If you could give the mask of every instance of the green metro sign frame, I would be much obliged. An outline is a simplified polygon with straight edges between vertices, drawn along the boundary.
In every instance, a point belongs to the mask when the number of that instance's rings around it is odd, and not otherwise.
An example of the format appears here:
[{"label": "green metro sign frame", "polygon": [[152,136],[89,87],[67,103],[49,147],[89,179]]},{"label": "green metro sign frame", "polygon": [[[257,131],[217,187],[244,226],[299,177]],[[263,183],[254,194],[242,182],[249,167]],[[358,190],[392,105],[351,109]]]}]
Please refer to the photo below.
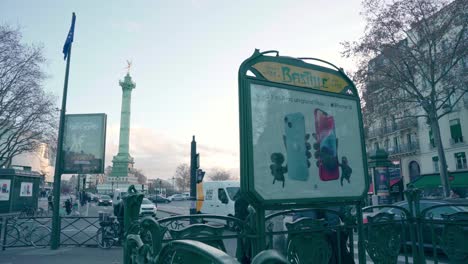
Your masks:
[{"label": "green metro sign frame", "polygon": [[[320,203],[352,203],[361,201],[366,197],[369,186],[367,163],[360,100],[356,87],[341,69],[328,62],[312,58],[295,58],[282,56],[276,51],[259,52],[259,50],[255,50],[254,54],[243,62],[239,70],[239,94],[240,128],[241,188],[243,193],[252,204],[259,208],[274,209],[301,207],[308,205]],[[322,101],[333,100],[328,106],[333,106],[333,101],[349,102],[357,112],[349,111],[350,115],[355,115],[353,126],[358,134],[354,135],[356,141],[360,140],[361,144],[357,144],[353,147],[348,147],[348,157],[354,159],[354,164],[359,164],[359,172],[354,170],[350,182],[359,178],[359,183],[354,183],[351,195],[338,195],[334,193],[326,193],[325,187],[323,191],[324,195],[318,193],[311,195],[304,193],[304,197],[297,197],[297,193],[291,193],[291,197],[285,194],[277,194],[280,183],[270,183],[266,188],[260,189],[258,181],[262,176],[270,181],[274,179],[268,167],[269,158],[261,157],[266,160],[259,165],[259,159],[255,160],[254,140],[253,127],[253,115],[257,114],[255,103],[252,103],[252,94],[254,90],[254,85],[256,90],[270,90],[270,95],[279,90],[284,93],[301,95],[312,100]],[[332,68],[306,63],[305,59],[314,60],[328,65]],[[265,190],[270,186],[275,194],[265,196]],[[263,166],[262,173],[255,174],[256,166]],[[314,155],[312,153],[311,166],[315,166]],[[332,186],[327,182],[319,182],[322,186]],[[275,131],[286,129],[279,126]],[[266,56],[272,53],[276,53],[276,56]],[[336,153],[338,148],[338,140],[336,140]],[[361,152],[358,158],[353,154]],[[287,141],[283,135],[284,145]],[[265,138],[264,145],[269,144]],[[283,196],[277,199],[274,195]],[[295,184],[290,179],[289,184]]]}]

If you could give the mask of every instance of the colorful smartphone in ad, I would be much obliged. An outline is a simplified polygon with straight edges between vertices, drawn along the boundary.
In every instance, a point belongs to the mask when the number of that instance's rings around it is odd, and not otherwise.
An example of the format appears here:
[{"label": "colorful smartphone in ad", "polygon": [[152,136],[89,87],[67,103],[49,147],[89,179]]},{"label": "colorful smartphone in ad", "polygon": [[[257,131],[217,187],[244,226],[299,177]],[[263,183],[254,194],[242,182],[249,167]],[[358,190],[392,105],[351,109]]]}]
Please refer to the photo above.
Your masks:
[{"label": "colorful smartphone in ad", "polygon": [[305,119],[303,113],[292,113],[285,116],[284,120],[285,124],[285,141],[287,153],[287,172],[288,178],[293,179],[291,180],[307,181],[308,177],[308,170],[306,152],[305,125]]},{"label": "colorful smartphone in ad", "polygon": [[314,112],[315,122],[316,135],[320,150],[319,163],[319,176],[322,181],[338,180],[339,176],[339,167],[337,155],[337,142],[336,138],[334,117],[328,114],[322,110],[317,108]]}]

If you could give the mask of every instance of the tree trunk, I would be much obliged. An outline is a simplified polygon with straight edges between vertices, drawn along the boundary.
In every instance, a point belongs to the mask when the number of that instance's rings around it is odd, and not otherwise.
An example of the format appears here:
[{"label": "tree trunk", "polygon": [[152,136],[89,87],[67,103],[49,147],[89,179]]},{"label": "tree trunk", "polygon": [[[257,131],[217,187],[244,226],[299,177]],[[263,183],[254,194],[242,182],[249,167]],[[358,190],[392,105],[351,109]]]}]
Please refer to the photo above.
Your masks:
[{"label": "tree trunk", "polygon": [[431,118],[430,121],[436,146],[437,147],[440,165],[440,174],[441,182],[443,189],[444,197],[449,197],[450,195],[450,188],[448,178],[448,168],[446,159],[443,145],[440,133],[440,129],[438,119],[436,118]]}]

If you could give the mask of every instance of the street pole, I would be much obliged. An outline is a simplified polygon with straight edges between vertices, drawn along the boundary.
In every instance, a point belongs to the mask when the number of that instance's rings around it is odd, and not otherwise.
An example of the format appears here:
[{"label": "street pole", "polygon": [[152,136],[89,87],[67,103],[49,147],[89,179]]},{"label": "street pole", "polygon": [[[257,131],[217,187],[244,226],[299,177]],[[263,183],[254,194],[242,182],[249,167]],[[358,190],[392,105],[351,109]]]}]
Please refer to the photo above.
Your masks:
[{"label": "street pole", "polygon": [[196,214],[196,196],[197,198],[196,189],[196,172],[199,166],[199,158],[198,160],[199,155],[197,154],[195,137],[194,135],[191,144],[191,154],[190,175],[190,199],[191,201],[190,214]]},{"label": "street pole", "polygon": [[[61,110],[60,113],[58,136],[57,152],[56,157],[54,177],[53,198],[53,217],[52,222],[51,245],[51,249],[58,249],[60,242],[60,236],[61,222],[59,213],[60,203],[61,174],[62,170],[62,150],[63,144],[65,119],[67,96],[69,74],[71,54],[72,48],[72,41],[69,47],[67,59],[65,76]],[[75,14],[73,13],[72,23],[72,27],[74,31]]]}]

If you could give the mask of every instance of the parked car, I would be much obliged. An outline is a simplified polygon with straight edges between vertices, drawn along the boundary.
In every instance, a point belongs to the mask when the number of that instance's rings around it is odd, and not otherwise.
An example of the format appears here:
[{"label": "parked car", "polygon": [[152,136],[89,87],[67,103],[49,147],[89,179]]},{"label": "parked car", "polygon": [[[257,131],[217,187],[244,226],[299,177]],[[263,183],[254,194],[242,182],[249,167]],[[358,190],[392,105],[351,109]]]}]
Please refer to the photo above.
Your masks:
[{"label": "parked car", "polygon": [[97,203],[99,200],[100,196],[97,194],[93,194],[91,197],[91,199],[92,201]]},{"label": "parked car", "polygon": [[157,212],[157,208],[156,205],[147,198],[143,198],[142,203],[140,209],[140,216],[151,216],[155,217]]},{"label": "parked car", "polygon": [[189,200],[190,198],[190,192],[185,192],[181,194],[184,196],[185,200]]},{"label": "parked car", "polygon": [[155,196],[151,196],[147,198],[152,201],[154,203],[167,203],[171,202],[171,200],[165,197],[158,195],[153,195]]},{"label": "parked car", "polygon": [[[465,206],[444,206],[432,209],[427,212],[423,221],[422,232],[422,238],[424,247],[430,250],[433,246],[432,235],[432,226],[436,238],[441,237],[444,229],[444,225],[442,222],[438,223],[437,221],[443,221],[445,216],[460,212],[468,212],[468,208]],[[403,211],[396,208],[384,208],[376,212],[363,214],[363,222],[366,226],[369,222],[369,217],[374,217],[378,214],[383,212],[393,214],[397,224],[402,224],[402,216],[404,215]],[[433,206],[439,205],[460,203],[460,200],[443,200],[439,199],[437,200],[429,199],[420,201],[420,211]],[[406,237],[404,241],[407,245],[411,245],[410,230],[406,224],[405,231]],[[393,205],[402,207],[408,210],[409,206],[407,201],[403,201],[393,204]],[[440,245],[438,241],[433,241],[438,245],[436,249],[440,249]],[[464,231],[468,234],[468,227],[464,227]],[[429,221],[430,219],[435,220],[432,224]],[[429,220],[425,224],[424,220]]]},{"label": "parked car", "polygon": [[167,198],[171,201],[182,201],[187,199],[185,198],[186,196],[182,194],[175,194],[170,196]]},{"label": "parked car", "polygon": [[98,206],[103,206],[101,205],[109,206],[113,204],[112,199],[109,195],[104,195],[100,196],[100,197],[98,201]]}]

